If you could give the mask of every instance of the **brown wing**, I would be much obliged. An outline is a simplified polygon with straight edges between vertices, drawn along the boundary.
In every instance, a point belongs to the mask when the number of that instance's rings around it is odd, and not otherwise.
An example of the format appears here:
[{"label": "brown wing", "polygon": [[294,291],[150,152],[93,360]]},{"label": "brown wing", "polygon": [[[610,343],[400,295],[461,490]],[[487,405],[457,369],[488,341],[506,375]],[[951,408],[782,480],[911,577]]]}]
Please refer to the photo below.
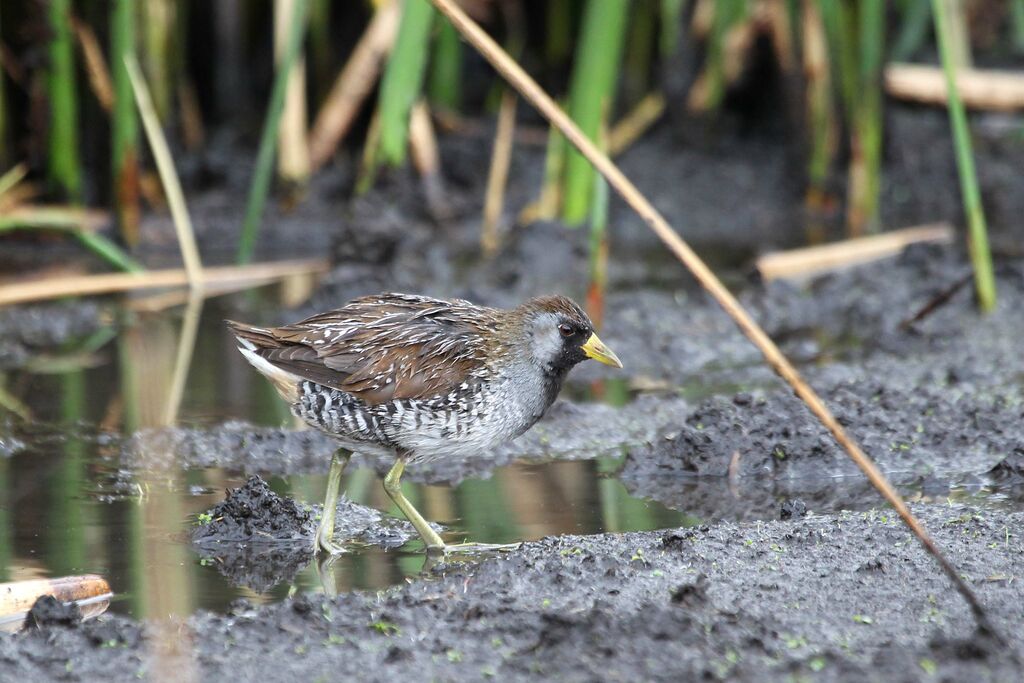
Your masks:
[{"label": "brown wing", "polygon": [[295,324],[270,329],[233,327],[237,334],[257,347],[256,353],[273,365],[296,376],[350,393],[372,404],[403,398],[424,398],[445,394],[464,382],[474,381],[484,366],[485,349],[496,328],[495,311],[460,301],[450,301],[400,294],[387,294],[353,300],[341,308],[316,315]]}]

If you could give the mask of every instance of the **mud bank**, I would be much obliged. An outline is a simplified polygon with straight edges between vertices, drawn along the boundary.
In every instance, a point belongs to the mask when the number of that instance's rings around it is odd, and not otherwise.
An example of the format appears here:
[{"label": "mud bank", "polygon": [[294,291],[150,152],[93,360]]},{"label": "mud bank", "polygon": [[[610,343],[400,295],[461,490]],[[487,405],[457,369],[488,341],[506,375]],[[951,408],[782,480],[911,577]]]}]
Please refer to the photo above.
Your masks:
[{"label": "mud bank", "polygon": [[[322,506],[309,506],[276,495],[262,478],[253,476],[242,486],[225,492],[225,499],[200,516],[190,534],[192,544],[202,559],[215,565],[220,573],[236,585],[247,587],[259,594],[282,582],[290,582],[298,572],[309,563],[317,525],[322,514]],[[376,510],[353,502],[342,496],[338,503],[334,538],[340,543],[351,541],[394,549],[417,535],[410,523],[388,517]]]},{"label": "mud bank", "polygon": [[[493,469],[519,459],[534,460],[595,458],[603,455],[620,456],[627,445],[637,445],[654,438],[659,428],[685,416],[686,402],[680,399],[665,400],[650,395],[621,408],[593,403],[557,402],[532,430],[519,439],[500,448],[458,461],[439,461],[409,467],[407,479],[424,483],[453,485],[468,477],[487,477]],[[234,422],[209,429],[187,429],[173,428],[141,431],[125,442],[121,450],[121,465],[131,469],[224,467],[241,472],[282,475],[309,472],[326,472],[332,454],[337,447],[334,440],[314,430],[297,431],[254,427],[247,423]],[[376,460],[356,455],[349,467],[371,466],[383,475],[393,463],[386,459]]]},{"label": "mud bank", "polygon": [[1024,548],[1017,532],[1024,522],[1024,514],[994,515],[967,507],[915,505],[915,509],[988,608],[994,623],[1010,641],[1010,650],[975,632],[970,613],[926,554],[891,513],[879,512],[813,516],[787,521],[734,524],[654,532],[545,539],[475,565],[448,564],[434,568],[429,575],[383,593],[356,592],[332,599],[313,594],[265,608],[239,603],[229,615],[197,614],[170,631],[112,616],[70,626],[50,626],[0,638],[0,679],[14,681],[73,676],[86,680],[166,674],[169,666],[188,666],[202,678],[314,680],[322,676],[386,681],[402,677],[448,680],[494,677],[499,680],[673,680],[698,678],[785,682],[798,675],[814,680],[918,680],[933,674],[945,680],[1015,680],[1023,670],[1015,654],[1024,644],[1018,625],[1024,614],[1024,583],[1015,580]]}]

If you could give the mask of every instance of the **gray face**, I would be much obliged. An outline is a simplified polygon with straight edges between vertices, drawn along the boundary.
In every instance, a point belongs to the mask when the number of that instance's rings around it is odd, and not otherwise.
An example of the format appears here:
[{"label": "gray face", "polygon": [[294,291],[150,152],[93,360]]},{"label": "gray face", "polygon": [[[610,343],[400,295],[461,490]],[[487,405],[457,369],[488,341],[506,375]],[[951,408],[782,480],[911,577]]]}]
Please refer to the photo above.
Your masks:
[{"label": "gray face", "polygon": [[581,347],[587,342],[593,332],[591,321],[552,312],[537,312],[528,323],[531,359],[546,372],[564,373],[580,362],[587,358]]}]

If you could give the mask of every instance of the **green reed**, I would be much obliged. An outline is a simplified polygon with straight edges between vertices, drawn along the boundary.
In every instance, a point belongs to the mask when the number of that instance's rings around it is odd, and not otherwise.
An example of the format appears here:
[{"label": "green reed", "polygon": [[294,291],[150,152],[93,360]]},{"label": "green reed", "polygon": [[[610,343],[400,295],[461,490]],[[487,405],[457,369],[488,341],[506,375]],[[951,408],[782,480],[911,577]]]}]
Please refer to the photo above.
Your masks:
[{"label": "green reed", "polygon": [[976,289],[980,308],[985,312],[991,311],[996,306],[996,286],[988,240],[985,215],[983,210],[973,156],[972,145],[965,109],[958,92],[951,34],[953,17],[948,15],[943,0],[931,0],[936,35],[948,89],[948,108],[953,135],[964,210],[968,221],[970,255],[974,272]]},{"label": "green reed", "polygon": [[[610,116],[614,101],[623,44],[626,31],[629,5],[625,0],[588,0],[584,10],[580,35],[571,78],[569,97],[569,114],[589,138],[596,139],[602,124]],[[579,225],[586,219],[590,209],[594,182],[594,169],[584,157],[573,149],[569,153],[565,170],[563,201],[563,219],[570,225]]]},{"label": "green reed", "polygon": [[47,75],[47,86],[50,112],[48,142],[48,170],[50,182],[56,190],[74,201],[81,199],[82,178],[78,144],[78,114],[75,69],[72,36],[70,22],[71,0],[51,0],[48,6],[48,19],[51,37],[48,47],[49,65]]},{"label": "green reed", "polygon": [[855,4],[830,0],[818,0],[830,47],[830,60],[838,77],[839,89],[844,105],[850,140],[851,155],[848,176],[847,227],[851,236],[878,231],[878,208],[881,167],[882,119],[881,75],[884,47],[884,0],[864,0]]},{"label": "green reed", "polygon": [[379,140],[380,160],[392,166],[402,165],[406,159],[410,111],[421,93],[429,49],[429,37],[435,14],[433,7],[427,0],[405,0],[396,42],[384,71],[380,87],[379,113],[380,117],[380,136]]},{"label": "green reed", "polygon": [[1011,0],[1010,8],[1011,12],[1012,34],[1012,41],[1013,49],[1019,54],[1024,52],[1024,0]]},{"label": "green reed", "polygon": [[262,133],[253,177],[248,197],[245,216],[236,260],[240,265],[251,262],[273,174],[274,155],[289,76],[300,52],[307,23],[308,0],[296,0],[293,10],[286,52],[277,67]]},{"label": "green reed", "polygon": [[708,78],[708,94],[707,107],[710,112],[718,110],[725,96],[726,84],[725,62],[726,46],[726,39],[731,28],[747,19],[749,9],[746,0],[718,0],[714,6],[714,16],[711,34],[708,40],[707,50]]},{"label": "green reed", "polygon": [[111,18],[110,41],[110,62],[114,87],[114,106],[111,120],[112,176],[113,200],[122,237],[132,246],[138,242],[139,209],[138,124],[131,84],[124,57],[135,53],[135,43],[136,3],[132,0],[115,0]]},{"label": "green reed", "polygon": [[431,103],[440,110],[459,111],[462,95],[462,67],[463,53],[461,40],[457,31],[448,21],[441,18],[438,23],[438,30],[431,59],[431,68],[428,89]]},{"label": "green reed", "polygon": [[903,0],[900,9],[900,28],[891,51],[891,59],[898,62],[907,61],[915,55],[925,42],[928,36],[931,20],[930,0]]}]

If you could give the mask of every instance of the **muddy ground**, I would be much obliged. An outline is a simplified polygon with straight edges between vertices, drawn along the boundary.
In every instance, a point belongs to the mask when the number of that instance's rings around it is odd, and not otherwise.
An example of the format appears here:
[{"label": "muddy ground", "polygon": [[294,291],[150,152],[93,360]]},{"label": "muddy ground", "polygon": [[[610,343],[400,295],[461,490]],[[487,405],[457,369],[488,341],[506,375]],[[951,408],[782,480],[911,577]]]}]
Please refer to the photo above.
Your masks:
[{"label": "muddy ground", "polygon": [[[1020,680],[1023,554],[1020,503],[1024,479],[1024,314],[1024,262],[1019,254],[1021,197],[1005,184],[1018,176],[1024,144],[998,135],[999,119],[980,119],[980,168],[997,244],[1000,309],[982,318],[967,285],[922,321],[903,324],[969,270],[958,246],[913,248],[890,260],[797,285],[753,281],[740,263],[755,251],[802,242],[799,187],[785,141],[757,134],[738,140],[725,134],[654,159],[675,137],[664,129],[623,156],[623,166],[681,230],[728,271],[744,302],[820,391],[842,422],[898,485],[989,610],[1008,647],[976,633],[969,613],[935,566],[803,408],[762,363],[755,349],[677,265],[655,258],[650,235],[620,206],[613,207],[615,254],[602,336],[624,361],[631,400],[620,408],[579,400],[591,381],[617,377],[606,369],[584,365],[550,414],[520,441],[475,459],[410,468],[409,479],[450,485],[518,459],[620,458],[617,474],[631,493],[692,513],[706,522],[696,529],[545,539],[483,562],[426,567],[423,577],[381,593],[355,592],[334,598],[301,595],[269,608],[239,604],[227,615],[197,614],[171,627],[111,615],[70,627],[67,618],[0,640],[0,680],[121,678],[194,669],[199,679],[456,679],[677,680],[688,677],[752,680]],[[338,264],[303,311],[264,312],[265,322],[281,322],[381,289],[419,291],[503,306],[556,289],[583,298],[586,233],[545,222],[512,233],[498,258],[483,264],[474,255],[485,144],[445,144],[454,219],[439,234],[413,182],[394,176],[332,218],[352,180],[343,173],[320,180],[295,214],[275,209],[266,227],[270,250],[304,226],[309,251],[332,252]],[[99,434],[118,471],[217,466],[264,476],[326,471],[332,443],[318,434],[232,423],[202,428],[150,430],[122,438]],[[958,218],[951,151],[945,147],[944,113],[898,108],[891,111],[884,213],[887,226]],[[256,480],[247,485],[248,514],[230,500],[210,512],[212,520],[247,518],[256,526],[209,526],[200,550],[222,559],[239,546],[231,575],[257,591],[302,566],[315,511],[278,499]],[[55,307],[10,309],[0,330],[0,365],[14,367],[99,328],[104,310]],[[205,249],[233,243],[231,193],[244,169],[224,168],[211,176],[223,184],[193,206]],[[518,151],[510,206],[527,202],[539,185],[539,150]],[[286,511],[295,523],[274,546],[257,547],[248,539],[279,522]],[[0,423],[0,453],[17,450],[23,426]],[[377,534],[384,522],[377,512],[352,509],[348,519]],[[387,467],[356,458],[352,466]]]},{"label": "muddy ground", "polygon": [[115,615],[72,626],[59,623],[0,638],[0,680],[106,680],[174,674],[179,680],[191,669],[199,679],[284,680],[484,680],[682,680],[728,678],[732,680],[1020,680],[1024,583],[1017,581],[1023,548],[1018,532],[1024,520],[1020,512],[999,516],[968,507],[916,505],[917,511],[987,606],[993,623],[1010,640],[1008,646],[975,632],[973,618],[932,561],[891,514],[880,511],[739,524],[723,523],[693,529],[546,539],[524,545],[521,550],[475,564],[435,566],[425,578],[379,593],[356,592],[333,598],[305,594],[275,606],[256,608],[241,601],[226,615],[198,614],[172,627],[173,642],[166,643],[167,633]]}]

